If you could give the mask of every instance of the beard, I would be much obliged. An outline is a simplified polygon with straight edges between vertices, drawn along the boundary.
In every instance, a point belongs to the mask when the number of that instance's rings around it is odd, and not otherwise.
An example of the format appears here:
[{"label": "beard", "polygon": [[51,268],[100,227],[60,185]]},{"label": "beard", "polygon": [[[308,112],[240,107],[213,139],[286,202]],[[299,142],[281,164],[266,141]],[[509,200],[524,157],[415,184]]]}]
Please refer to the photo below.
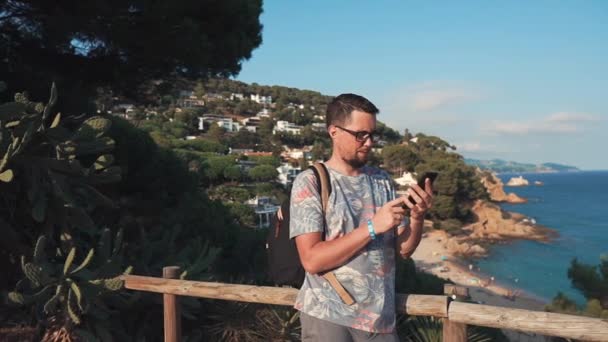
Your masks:
[{"label": "beard", "polygon": [[366,165],[368,160],[369,152],[370,151],[357,151],[353,157],[349,158],[343,158],[343,161],[352,167],[356,169],[358,169]]}]

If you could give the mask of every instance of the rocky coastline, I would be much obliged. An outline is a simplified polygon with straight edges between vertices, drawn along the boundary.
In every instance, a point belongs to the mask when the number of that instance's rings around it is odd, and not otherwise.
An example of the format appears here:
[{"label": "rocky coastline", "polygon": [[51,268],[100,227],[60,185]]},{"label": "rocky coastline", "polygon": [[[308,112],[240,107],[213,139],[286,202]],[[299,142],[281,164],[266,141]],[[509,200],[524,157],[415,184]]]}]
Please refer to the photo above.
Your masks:
[{"label": "rocky coastline", "polygon": [[486,201],[478,200],[473,204],[472,211],[477,218],[476,221],[463,227],[461,231],[456,234],[449,234],[446,237],[446,247],[451,255],[470,258],[483,257],[487,256],[488,252],[488,245],[506,243],[513,240],[530,240],[547,243],[558,237],[558,233],[553,229],[533,223],[533,220],[521,214],[502,210],[498,205]]},{"label": "rocky coastline", "polygon": [[425,231],[421,243],[412,257],[416,262],[416,267],[421,270],[470,288],[473,300],[494,305],[529,309],[542,311],[546,301],[522,290],[501,283],[490,274],[485,273],[475,265],[474,259],[486,257],[491,251],[491,246],[495,244],[503,244],[522,239],[548,243],[558,237],[557,231],[537,224],[530,218],[518,213],[502,210],[496,202],[517,203],[525,203],[527,200],[514,194],[505,195],[502,182],[494,174],[484,173],[482,179],[491,200],[478,200],[471,204],[471,210],[476,218],[474,222],[466,225],[456,232],[449,232],[439,229],[433,229],[434,224],[430,221],[425,221]]},{"label": "rocky coastline", "polygon": [[483,185],[485,186],[491,201],[479,200],[472,204],[471,210],[476,218],[475,222],[465,225],[458,233],[448,234],[445,238],[447,252],[454,256],[469,258],[487,257],[489,245],[505,243],[514,240],[530,240],[547,243],[558,237],[557,231],[535,223],[533,219],[519,213],[506,211],[500,208],[497,203],[511,203],[518,204],[527,202],[527,200],[513,193],[506,194],[501,180],[493,173],[479,171]]},{"label": "rocky coastline", "polygon": [[504,190],[504,185],[500,178],[498,178],[494,173],[484,172],[478,169],[478,175],[480,175],[481,181],[485,187],[490,197],[490,200],[496,202],[502,202],[515,204],[526,203],[527,200],[513,193],[506,194]]}]

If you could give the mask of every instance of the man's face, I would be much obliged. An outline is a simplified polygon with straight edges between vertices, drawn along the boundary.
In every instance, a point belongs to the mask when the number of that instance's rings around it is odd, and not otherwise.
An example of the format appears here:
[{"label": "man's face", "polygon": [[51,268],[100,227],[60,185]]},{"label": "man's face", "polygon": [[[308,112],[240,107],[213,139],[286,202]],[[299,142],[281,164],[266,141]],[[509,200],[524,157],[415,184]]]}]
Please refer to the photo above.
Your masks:
[{"label": "man's face", "polygon": [[[375,132],[376,126],[376,117],[372,114],[356,110],[351,113],[350,120],[343,125],[330,125],[329,132],[333,142],[333,147],[343,161],[355,168],[360,168],[366,164],[373,145],[372,137],[365,138],[363,141],[359,141],[364,136],[366,136],[365,132],[370,133]],[[357,139],[356,135],[360,136]]]}]

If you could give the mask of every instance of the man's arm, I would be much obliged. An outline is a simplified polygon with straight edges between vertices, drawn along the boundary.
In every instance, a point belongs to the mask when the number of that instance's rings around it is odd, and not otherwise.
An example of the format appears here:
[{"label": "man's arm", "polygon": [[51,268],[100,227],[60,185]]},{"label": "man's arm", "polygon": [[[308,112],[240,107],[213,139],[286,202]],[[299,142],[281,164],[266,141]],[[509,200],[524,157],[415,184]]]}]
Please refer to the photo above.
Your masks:
[{"label": "man's arm", "polygon": [[[371,239],[366,221],[361,223],[358,227],[349,233],[339,238],[329,241],[322,241],[320,232],[302,234],[295,237],[295,239],[300,259],[305,270],[309,273],[314,274],[333,269],[344,264],[371,241]],[[371,220],[375,234],[380,235],[396,226],[402,220],[405,209],[401,206],[405,198],[401,197],[387,203],[375,214]]]},{"label": "man's arm", "polygon": [[368,232],[367,227],[360,226],[353,231],[339,238],[329,241],[322,241],[320,232],[303,234],[296,237],[295,239],[301,262],[305,270],[309,273],[314,274],[333,269],[344,264],[367,244],[371,239]]},{"label": "man's arm", "polygon": [[409,224],[405,226],[399,227],[397,231],[398,235],[397,240],[397,246],[398,246],[400,255],[404,258],[409,258],[414,252],[420,243],[423,229],[423,218],[417,219],[410,218]]}]

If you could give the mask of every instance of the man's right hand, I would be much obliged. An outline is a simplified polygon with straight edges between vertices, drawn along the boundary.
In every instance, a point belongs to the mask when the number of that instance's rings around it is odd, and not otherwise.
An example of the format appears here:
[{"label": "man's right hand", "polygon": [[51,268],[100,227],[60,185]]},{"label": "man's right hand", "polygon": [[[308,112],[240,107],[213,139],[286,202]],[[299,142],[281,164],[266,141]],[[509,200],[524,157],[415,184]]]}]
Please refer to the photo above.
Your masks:
[{"label": "man's right hand", "polygon": [[404,200],[402,196],[384,204],[376,213],[372,218],[372,223],[376,234],[381,234],[391,229],[400,224],[403,220],[406,211],[403,207]]}]

